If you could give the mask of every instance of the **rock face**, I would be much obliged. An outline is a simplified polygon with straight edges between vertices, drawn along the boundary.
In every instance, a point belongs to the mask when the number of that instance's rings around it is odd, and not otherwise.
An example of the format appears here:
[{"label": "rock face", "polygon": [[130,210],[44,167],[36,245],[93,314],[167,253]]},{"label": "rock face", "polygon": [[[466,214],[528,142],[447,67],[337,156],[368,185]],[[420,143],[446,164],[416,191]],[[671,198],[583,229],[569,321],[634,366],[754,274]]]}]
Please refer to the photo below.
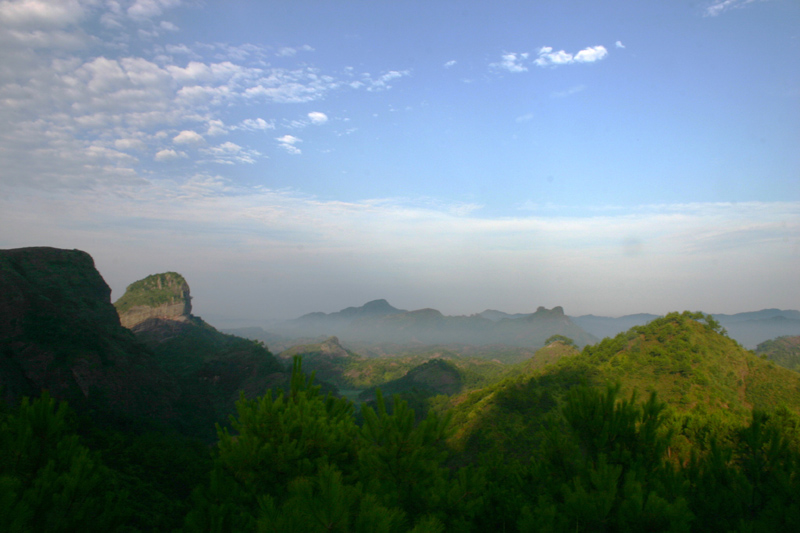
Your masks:
[{"label": "rock face", "polygon": [[110,289],[95,268],[92,258],[84,251],[43,248],[0,250],[0,389],[6,402],[17,402],[21,396],[36,396],[45,388],[56,398],[67,400],[77,409],[87,408],[93,411],[166,419],[174,416],[172,405],[179,393],[174,380],[157,366],[144,346],[137,342],[129,330],[121,327],[116,311],[110,302]]},{"label": "rock face", "polygon": [[[267,389],[283,386],[289,381],[284,366],[260,343],[221,333],[198,317],[192,315],[191,299],[189,286],[183,276],[173,271],[152,275],[129,285],[125,293],[115,304],[121,324],[130,330],[137,339],[152,352],[155,362],[177,382],[183,394],[182,403],[193,406],[190,413],[182,414],[184,427],[195,434],[204,428],[213,430],[214,422],[224,423],[233,412],[241,390],[249,398],[264,394]],[[213,432],[206,437],[216,436]]]},{"label": "rock face", "polygon": [[154,318],[186,321],[191,314],[191,299],[189,286],[185,279],[179,274],[173,271],[149,276],[128,286],[124,295],[114,304],[119,314],[121,325],[128,328],[133,328],[141,323]]}]

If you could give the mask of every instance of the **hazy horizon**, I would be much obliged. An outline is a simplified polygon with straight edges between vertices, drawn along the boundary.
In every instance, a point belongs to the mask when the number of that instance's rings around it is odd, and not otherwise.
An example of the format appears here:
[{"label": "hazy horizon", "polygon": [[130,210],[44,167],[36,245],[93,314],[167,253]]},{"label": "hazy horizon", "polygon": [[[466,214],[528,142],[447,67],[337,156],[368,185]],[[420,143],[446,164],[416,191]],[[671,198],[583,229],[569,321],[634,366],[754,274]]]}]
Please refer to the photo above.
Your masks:
[{"label": "hazy horizon", "polygon": [[0,115],[7,126],[0,135],[0,248],[47,246],[87,250],[118,300],[127,285],[154,272],[179,271],[190,283],[196,314],[265,319],[294,318],[312,311],[332,312],[382,298],[402,309],[434,308],[452,316],[495,309],[514,314],[562,305],[567,314],[615,316],[688,310],[730,314],[767,308],[800,309],[800,68],[800,3],[781,0],[693,0],[689,2],[420,2],[198,2],[187,0],[58,1],[0,0]]}]

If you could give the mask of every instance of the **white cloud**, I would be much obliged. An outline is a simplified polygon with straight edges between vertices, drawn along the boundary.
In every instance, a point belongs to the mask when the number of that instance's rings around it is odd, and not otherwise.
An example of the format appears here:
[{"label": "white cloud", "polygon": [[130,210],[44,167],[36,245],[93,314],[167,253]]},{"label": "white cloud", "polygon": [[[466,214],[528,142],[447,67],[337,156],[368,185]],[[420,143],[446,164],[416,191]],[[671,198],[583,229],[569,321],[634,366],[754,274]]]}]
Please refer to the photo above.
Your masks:
[{"label": "white cloud", "polygon": [[275,139],[279,142],[279,146],[290,154],[294,155],[298,155],[303,152],[295,145],[303,140],[288,134],[283,136]]},{"label": "white cloud", "polygon": [[528,113],[517,117],[515,120],[518,123],[523,123],[528,122],[534,119],[535,115],[532,113]]},{"label": "white cloud", "polygon": [[282,143],[291,144],[295,144],[299,142],[302,142],[302,140],[296,137],[287,134],[281,137],[275,139]]},{"label": "white cloud", "polygon": [[555,51],[552,47],[546,46],[540,48],[537,53],[537,57],[534,63],[538,66],[543,67],[576,63],[588,63],[602,60],[608,53],[607,49],[601,45],[588,47],[575,54],[568,53],[563,50]]},{"label": "white cloud", "polygon": [[263,130],[272,129],[276,128],[273,122],[268,122],[261,118],[254,119],[245,119],[239,127],[242,129],[254,131],[257,130]]},{"label": "white cloud", "polygon": [[575,55],[574,60],[577,62],[585,63],[599,61],[606,57],[608,53],[606,48],[601,45],[587,48],[580,51]]},{"label": "white cloud", "polygon": [[572,62],[573,58],[572,54],[569,54],[562,50],[557,52],[553,52],[553,48],[545,46],[539,49],[537,53],[538,56],[534,63],[539,66],[543,66],[565,64]]},{"label": "white cloud", "polygon": [[162,162],[174,160],[186,157],[186,154],[183,152],[177,152],[173,149],[164,149],[157,152],[154,157],[155,161]]},{"label": "white cloud", "polygon": [[192,130],[183,130],[177,135],[173,139],[173,143],[178,144],[195,144],[193,145],[201,144],[205,142],[204,138],[199,134]]},{"label": "white cloud", "polygon": [[0,19],[7,28],[12,27],[16,28],[33,29],[61,28],[78,23],[84,14],[83,8],[77,0],[50,0],[46,1],[36,0],[22,0],[20,1],[6,1],[0,2]]},{"label": "white cloud", "polygon": [[218,119],[212,119],[207,121],[207,129],[206,134],[210,136],[216,136],[226,134],[228,130],[223,121]]},{"label": "white cloud", "polygon": [[174,24],[170,22],[166,21],[161,21],[159,25],[159,27],[167,31],[179,31],[179,28]]},{"label": "white cloud", "polygon": [[307,114],[312,124],[320,125],[325,123],[328,121],[328,117],[325,113],[319,112],[311,112]]},{"label": "white cloud", "polygon": [[447,62],[444,65],[445,68],[450,68],[456,65],[457,63],[457,61],[455,60],[451,60]]},{"label": "white cloud", "polygon": [[626,48],[624,44],[620,41],[616,41],[615,46],[617,48],[623,49]]},{"label": "white cloud", "polygon": [[529,53],[506,53],[501,56],[501,61],[497,63],[492,63],[491,66],[503,69],[513,73],[518,73],[528,71],[527,67],[522,63],[529,57]]},{"label": "white cloud", "polygon": [[146,149],[146,143],[139,139],[125,138],[114,140],[114,146],[119,150],[131,150],[142,151]]}]

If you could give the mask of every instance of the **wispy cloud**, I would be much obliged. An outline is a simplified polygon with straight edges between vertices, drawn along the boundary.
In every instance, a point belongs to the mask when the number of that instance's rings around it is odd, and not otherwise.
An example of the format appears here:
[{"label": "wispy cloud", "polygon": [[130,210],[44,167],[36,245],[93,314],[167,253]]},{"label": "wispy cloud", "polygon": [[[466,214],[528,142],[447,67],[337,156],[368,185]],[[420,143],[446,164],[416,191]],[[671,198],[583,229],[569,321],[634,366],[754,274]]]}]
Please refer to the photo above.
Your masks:
[{"label": "wispy cloud", "polygon": [[508,71],[514,73],[520,73],[528,70],[524,63],[528,59],[529,55],[528,53],[504,53],[501,58],[501,62],[493,63],[490,66]]},{"label": "wispy cloud", "polygon": [[[327,72],[292,59],[294,55],[314,50],[307,45],[276,50],[284,57],[279,66],[274,66],[276,48],[247,44],[201,43],[152,46],[150,39],[158,32],[176,32],[178,26],[163,18],[182,3],[177,0],[140,0],[121,2],[23,0],[0,2],[0,88],[0,118],[6,126],[0,133],[0,150],[6,160],[0,182],[34,187],[93,186],[106,180],[137,179],[164,166],[159,163],[183,160],[185,165],[253,163],[263,155],[245,146],[247,133],[271,130],[279,120],[267,114],[277,106],[320,101],[337,91],[388,91],[411,71],[390,69],[375,75],[352,69],[343,73]],[[304,125],[324,125],[328,115],[314,110],[299,120]],[[242,117],[243,108],[262,106],[264,117]],[[118,40],[105,40],[91,33],[111,29]],[[98,145],[117,152],[131,152],[128,158],[113,157],[111,152],[98,153]],[[278,148],[299,153],[299,148],[282,142]],[[146,47],[134,46],[139,38],[148,39]],[[142,28],[153,35],[140,37]],[[138,54],[133,50],[154,50]],[[206,145],[203,150],[188,150]]]},{"label": "wispy cloud", "polygon": [[451,61],[447,61],[444,65],[445,68],[450,68],[456,65],[458,61],[454,60],[449,60]]},{"label": "wispy cloud", "polygon": [[564,98],[581,92],[586,89],[586,85],[577,85],[565,90],[561,91],[554,92],[550,95],[555,98]]},{"label": "wispy cloud", "polygon": [[219,145],[200,150],[214,163],[231,165],[237,163],[253,164],[261,155],[258,151],[244,148],[233,142],[228,141]]},{"label": "wispy cloud", "polygon": [[294,155],[298,155],[302,153],[301,149],[295,145],[302,142],[302,140],[294,136],[288,134],[283,136],[275,139],[278,141],[280,147],[290,154]]},{"label": "wispy cloud", "polygon": [[729,10],[742,8],[749,4],[767,0],[714,0],[705,10],[705,16],[717,16]]}]

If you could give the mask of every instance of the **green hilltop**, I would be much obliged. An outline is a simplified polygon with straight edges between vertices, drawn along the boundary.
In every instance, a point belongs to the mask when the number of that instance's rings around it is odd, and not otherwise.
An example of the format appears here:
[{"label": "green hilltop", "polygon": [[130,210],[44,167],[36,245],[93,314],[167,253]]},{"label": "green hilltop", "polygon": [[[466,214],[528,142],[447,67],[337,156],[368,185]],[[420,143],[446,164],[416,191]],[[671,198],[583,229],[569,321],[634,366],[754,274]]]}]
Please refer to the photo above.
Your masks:
[{"label": "green hilltop", "polygon": [[548,417],[557,411],[568,391],[582,385],[601,390],[609,384],[620,384],[620,397],[628,398],[634,393],[643,399],[653,393],[668,405],[671,415],[678,421],[691,417],[724,426],[744,423],[754,410],[764,411],[782,407],[800,414],[800,375],[757,356],[726,336],[717,322],[701,313],[684,312],[670,314],[584,349],[580,354],[560,358],[554,363],[483,388],[454,397],[446,406],[453,408],[454,424],[458,429],[453,438],[455,447],[467,451],[499,447],[526,455],[541,442],[542,432],[552,421]]},{"label": "green hilltop", "polygon": [[128,286],[124,295],[114,303],[118,313],[122,314],[137,306],[157,307],[161,305],[178,303],[184,300],[189,301],[189,285],[181,274],[174,272],[166,272],[151,275]]}]

